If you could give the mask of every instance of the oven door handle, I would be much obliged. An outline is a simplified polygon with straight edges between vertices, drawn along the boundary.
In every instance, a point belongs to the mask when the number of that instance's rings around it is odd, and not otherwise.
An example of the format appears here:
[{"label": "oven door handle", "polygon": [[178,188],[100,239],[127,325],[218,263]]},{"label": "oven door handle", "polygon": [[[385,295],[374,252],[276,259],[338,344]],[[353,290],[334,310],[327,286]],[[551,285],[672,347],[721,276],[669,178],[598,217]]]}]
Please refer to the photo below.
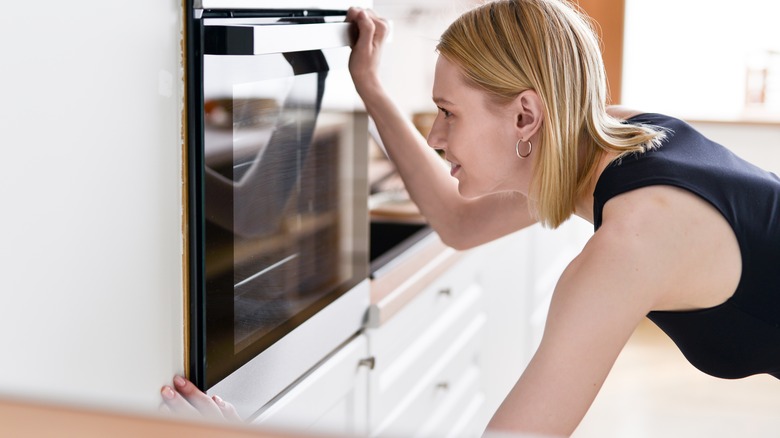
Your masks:
[{"label": "oven door handle", "polygon": [[351,23],[342,22],[330,23],[296,24],[272,24],[256,25],[242,24],[230,25],[222,24],[210,25],[204,22],[204,55],[257,55],[303,51],[349,46]]}]

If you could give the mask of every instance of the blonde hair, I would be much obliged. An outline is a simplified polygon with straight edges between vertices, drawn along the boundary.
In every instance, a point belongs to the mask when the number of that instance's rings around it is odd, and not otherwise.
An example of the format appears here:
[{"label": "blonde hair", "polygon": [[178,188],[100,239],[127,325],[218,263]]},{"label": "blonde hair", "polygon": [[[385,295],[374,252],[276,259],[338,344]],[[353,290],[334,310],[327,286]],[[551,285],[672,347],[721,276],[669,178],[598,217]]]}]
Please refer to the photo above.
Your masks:
[{"label": "blonde hair", "polygon": [[[643,152],[660,144],[665,133],[645,126],[627,124],[606,115],[606,77],[598,40],[586,16],[560,0],[499,0],[482,5],[465,13],[448,27],[436,48],[440,55],[459,66],[469,84],[487,92],[491,99],[498,104],[508,103],[523,91],[532,89],[540,96],[544,107],[544,118],[539,145],[535,145],[540,154],[533,171],[531,189],[535,195],[533,205],[538,218],[545,226],[556,228],[574,213],[576,200],[595,175],[599,158],[605,151],[616,152],[620,158],[633,152]],[[584,147],[584,154],[580,156],[580,146]]]}]

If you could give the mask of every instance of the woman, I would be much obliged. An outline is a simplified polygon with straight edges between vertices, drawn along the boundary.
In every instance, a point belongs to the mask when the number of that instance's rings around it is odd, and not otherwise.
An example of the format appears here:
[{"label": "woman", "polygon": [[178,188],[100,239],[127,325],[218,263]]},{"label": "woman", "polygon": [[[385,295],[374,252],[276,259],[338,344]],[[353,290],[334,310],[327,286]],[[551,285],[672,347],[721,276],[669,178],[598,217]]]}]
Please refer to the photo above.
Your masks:
[{"label": "woman", "polygon": [[[440,111],[428,137],[428,149],[390,101],[377,78],[379,54],[387,26],[368,11],[351,10],[348,19],[357,23],[360,32],[350,60],[353,79],[412,198],[444,241],[455,248],[470,248],[539,221],[554,228],[574,214],[594,224],[595,234],[564,272],[555,289],[541,346],[488,427],[492,430],[570,435],[590,406],[616,358],[638,323],[647,315],[673,338],[695,366],[713,375],[730,378],[769,372],[780,378],[780,179],[736,158],[729,151],[705,139],[681,121],[660,115],[606,107],[605,75],[596,37],[584,18],[565,3],[555,0],[511,0],[488,3],[464,14],[447,29],[441,38],[432,96]],[[440,149],[451,165],[451,178],[440,170],[440,159],[431,148]]]},{"label": "woman", "polygon": [[[412,198],[444,242],[456,248],[470,248],[539,222],[554,229],[574,214],[594,224],[595,234],[562,274],[553,295],[543,338],[537,352],[489,425],[490,432],[568,435],[574,431],[602,385],[614,361],[639,322],[647,316],[671,336],[693,365],[710,374],[731,379],[764,372],[780,378],[780,221],[780,178],[745,162],[675,118],[606,106],[605,76],[597,40],[586,19],[560,0],[503,0],[485,4],[461,16],[442,35],[432,95],[439,111],[426,143],[391,101],[377,77],[380,54],[387,25],[368,10],[350,9],[347,20],[357,24],[358,34],[349,64],[355,84]],[[440,150],[451,166],[448,176],[435,149]]]}]

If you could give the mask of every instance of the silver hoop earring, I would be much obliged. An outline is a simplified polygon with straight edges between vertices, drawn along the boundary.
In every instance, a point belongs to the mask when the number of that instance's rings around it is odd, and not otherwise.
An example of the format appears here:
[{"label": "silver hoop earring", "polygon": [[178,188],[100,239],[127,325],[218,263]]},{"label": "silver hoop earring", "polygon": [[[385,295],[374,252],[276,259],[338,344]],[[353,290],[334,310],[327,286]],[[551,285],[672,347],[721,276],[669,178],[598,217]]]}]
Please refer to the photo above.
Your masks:
[{"label": "silver hoop earring", "polygon": [[527,153],[523,154],[520,153],[519,148],[520,143],[524,140],[518,139],[515,146],[516,154],[520,159],[524,159],[528,157],[529,157],[532,152],[532,145],[530,141],[530,140],[527,142],[529,146],[528,149]]}]

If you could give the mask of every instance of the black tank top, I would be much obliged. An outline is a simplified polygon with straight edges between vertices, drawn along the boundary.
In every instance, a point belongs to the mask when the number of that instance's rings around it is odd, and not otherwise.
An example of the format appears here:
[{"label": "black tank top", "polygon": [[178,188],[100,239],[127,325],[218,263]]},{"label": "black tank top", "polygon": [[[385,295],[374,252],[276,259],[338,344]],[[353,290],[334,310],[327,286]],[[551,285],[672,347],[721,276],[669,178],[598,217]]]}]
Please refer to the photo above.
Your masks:
[{"label": "black tank top", "polygon": [[721,378],[739,378],[766,372],[780,379],[780,178],[741,159],[724,147],[706,138],[683,121],[659,114],[642,114],[628,119],[627,123],[652,125],[668,129],[667,137],[659,148],[640,154],[634,154],[612,163],[604,170],[597,183],[594,193],[594,227],[597,231],[602,221],[602,210],[606,202],[613,197],[638,188],[655,185],[670,185],[685,189],[699,196],[717,208],[734,230],[742,255],[742,275],[734,295],[723,304],[705,309],[690,311],[652,311],[647,316],[672,339],[691,363],[703,372]]}]

